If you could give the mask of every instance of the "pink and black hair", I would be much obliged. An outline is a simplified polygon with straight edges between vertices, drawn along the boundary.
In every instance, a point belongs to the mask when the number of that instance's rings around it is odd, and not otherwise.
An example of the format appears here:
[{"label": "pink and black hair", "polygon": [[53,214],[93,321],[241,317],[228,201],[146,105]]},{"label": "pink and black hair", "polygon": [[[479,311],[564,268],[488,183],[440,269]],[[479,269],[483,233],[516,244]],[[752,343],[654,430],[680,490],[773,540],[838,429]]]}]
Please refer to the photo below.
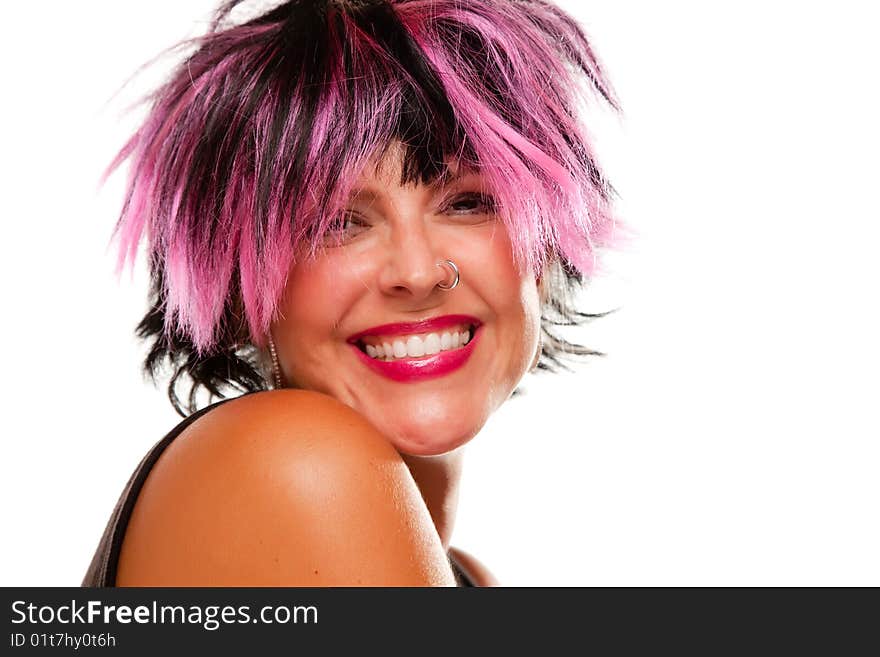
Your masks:
[{"label": "pink and black hair", "polygon": [[[111,165],[112,170],[128,159],[131,174],[117,230],[121,267],[132,261],[142,240],[147,242],[152,281],[151,308],[138,326],[138,335],[151,343],[144,369],[155,378],[166,360],[173,368],[168,395],[178,412],[195,411],[198,388],[223,398],[225,388],[250,391],[268,388],[260,355],[296,253],[315,255],[340,214],[363,166],[396,141],[405,145],[402,183],[435,181],[450,159],[479,172],[492,189],[520,264],[544,275],[549,294],[543,315],[544,349],[539,367],[549,370],[561,366],[560,355],[597,353],[556,336],[553,326],[583,322],[594,316],[574,310],[569,293],[593,273],[598,249],[609,244],[614,224],[611,203],[614,192],[600,170],[578,110],[582,103],[598,100],[617,110],[617,101],[585,35],[568,15],[544,0],[291,0],[246,23],[233,24],[229,15],[241,0],[228,0],[218,10],[210,31],[194,43],[195,49],[152,96],[148,116]],[[186,402],[176,392],[184,374],[192,380]]]}]

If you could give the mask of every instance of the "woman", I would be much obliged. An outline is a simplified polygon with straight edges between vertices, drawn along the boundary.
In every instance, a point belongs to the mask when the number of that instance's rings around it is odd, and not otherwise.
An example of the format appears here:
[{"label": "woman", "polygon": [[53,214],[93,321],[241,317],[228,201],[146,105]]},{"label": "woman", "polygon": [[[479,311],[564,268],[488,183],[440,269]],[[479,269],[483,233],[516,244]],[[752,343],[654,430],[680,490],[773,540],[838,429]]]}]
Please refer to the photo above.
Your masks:
[{"label": "woman", "polygon": [[[450,546],[463,448],[530,370],[557,366],[562,353],[592,353],[555,336],[552,327],[588,318],[572,308],[568,296],[593,270],[598,248],[609,243],[613,226],[611,190],[595,161],[577,107],[596,96],[616,107],[616,101],[586,38],[570,17],[545,1],[460,0],[287,2],[254,19],[233,22],[236,0],[223,4],[210,31],[153,98],[149,115],[112,166],[129,159],[131,176],[118,230],[122,264],[132,259],[142,239],[148,246],[153,284],[152,305],[138,331],[152,345],[145,366],[154,377],[170,363],[169,397],[185,419],[147,455],[123,493],[85,580],[84,585],[490,585],[496,580],[476,559]],[[199,395],[223,398],[230,389],[250,393],[199,409]]]}]

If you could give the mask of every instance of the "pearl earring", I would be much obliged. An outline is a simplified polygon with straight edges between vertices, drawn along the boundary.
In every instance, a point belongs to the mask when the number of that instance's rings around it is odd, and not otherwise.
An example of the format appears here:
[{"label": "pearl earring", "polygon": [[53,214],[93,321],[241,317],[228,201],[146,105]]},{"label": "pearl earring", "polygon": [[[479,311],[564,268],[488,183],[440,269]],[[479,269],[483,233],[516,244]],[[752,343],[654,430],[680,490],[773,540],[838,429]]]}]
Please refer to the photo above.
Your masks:
[{"label": "pearl earring", "polygon": [[284,387],[276,348],[271,335],[271,333],[268,338],[268,347],[270,355],[272,368],[273,385],[274,389],[280,389]]}]

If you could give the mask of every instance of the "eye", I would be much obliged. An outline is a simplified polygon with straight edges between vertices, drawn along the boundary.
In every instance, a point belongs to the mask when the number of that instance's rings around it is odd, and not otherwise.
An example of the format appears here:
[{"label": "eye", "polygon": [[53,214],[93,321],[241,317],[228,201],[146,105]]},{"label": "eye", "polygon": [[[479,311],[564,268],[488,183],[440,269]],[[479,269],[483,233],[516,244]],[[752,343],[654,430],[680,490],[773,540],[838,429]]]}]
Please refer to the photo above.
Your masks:
[{"label": "eye", "polygon": [[443,207],[443,212],[461,215],[486,214],[494,213],[497,207],[495,200],[492,196],[478,192],[466,192],[452,197]]},{"label": "eye", "polygon": [[343,244],[353,239],[365,231],[370,228],[370,223],[363,217],[351,211],[346,211],[333,221],[324,237],[325,244]]}]

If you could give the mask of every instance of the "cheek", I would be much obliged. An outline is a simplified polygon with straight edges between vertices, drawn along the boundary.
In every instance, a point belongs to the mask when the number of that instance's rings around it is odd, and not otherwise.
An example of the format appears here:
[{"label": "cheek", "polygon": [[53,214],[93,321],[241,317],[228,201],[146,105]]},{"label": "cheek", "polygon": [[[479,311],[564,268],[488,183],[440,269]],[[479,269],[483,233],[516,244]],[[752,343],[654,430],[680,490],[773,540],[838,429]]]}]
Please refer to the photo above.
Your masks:
[{"label": "cheek", "polygon": [[507,345],[505,349],[510,355],[508,376],[518,379],[530,366],[537,348],[540,333],[541,301],[535,275],[529,271],[521,272],[514,260],[506,231],[496,231],[479,260],[472,263],[479,273],[481,294],[493,310],[499,322],[502,342]]},{"label": "cheek", "polygon": [[492,240],[490,256],[486,260],[490,267],[489,280],[495,288],[494,293],[498,299],[508,300],[506,311],[520,316],[527,329],[536,327],[540,321],[540,296],[535,275],[530,272],[521,271],[514,260],[509,239],[506,231],[498,231]]},{"label": "cheek", "polygon": [[524,315],[524,320],[531,329],[536,331],[540,328],[541,308],[541,295],[536,282],[534,278],[528,275],[522,279],[520,287],[520,297]]},{"label": "cheek", "polygon": [[521,279],[519,293],[522,330],[522,346],[526,363],[526,368],[530,366],[539,342],[541,319],[541,308],[540,295],[535,280],[532,276],[528,275]]},{"label": "cheek", "polygon": [[363,291],[363,286],[358,286],[339,263],[324,258],[316,262],[298,264],[292,268],[279,309],[278,317],[272,329],[288,386],[312,389],[332,395],[332,390],[328,383],[327,374],[331,369],[329,365],[335,357],[334,348],[339,345],[337,332],[345,310],[350,307],[359,290]]},{"label": "cheek", "polygon": [[350,305],[350,301],[357,292],[358,286],[351,281],[352,278],[341,265],[329,260],[325,260],[319,263],[306,263],[295,266],[291,272],[280,309],[278,328],[289,336],[298,336],[304,333],[320,332],[325,334],[339,323],[340,313]]}]

